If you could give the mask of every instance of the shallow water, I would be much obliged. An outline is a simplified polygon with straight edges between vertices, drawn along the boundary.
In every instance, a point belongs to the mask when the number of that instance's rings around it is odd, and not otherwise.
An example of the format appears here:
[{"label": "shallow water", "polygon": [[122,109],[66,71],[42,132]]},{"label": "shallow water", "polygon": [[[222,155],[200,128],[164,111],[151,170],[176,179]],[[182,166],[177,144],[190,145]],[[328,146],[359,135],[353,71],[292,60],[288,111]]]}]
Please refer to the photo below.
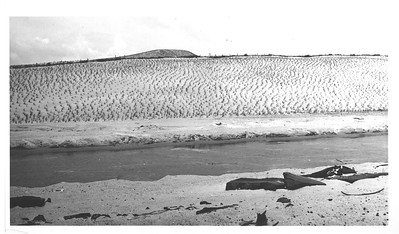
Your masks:
[{"label": "shallow water", "polygon": [[167,146],[136,149],[129,149],[117,150],[113,147],[105,148],[95,151],[80,150],[60,152],[52,152],[15,150],[11,150],[11,186],[40,187],[63,182],[88,182],[106,180],[115,178],[138,181],[157,180],[167,175],[180,175],[184,174],[197,175],[219,175],[229,173],[256,172],[279,168],[305,168],[338,164],[337,159],[351,163],[380,162],[388,160],[388,135],[374,135],[370,136],[354,135],[350,137],[332,137],[290,140],[281,140],[277,138],[272,141],[254,141],[229,144],[204,144],[180,146],[172,145]]}]

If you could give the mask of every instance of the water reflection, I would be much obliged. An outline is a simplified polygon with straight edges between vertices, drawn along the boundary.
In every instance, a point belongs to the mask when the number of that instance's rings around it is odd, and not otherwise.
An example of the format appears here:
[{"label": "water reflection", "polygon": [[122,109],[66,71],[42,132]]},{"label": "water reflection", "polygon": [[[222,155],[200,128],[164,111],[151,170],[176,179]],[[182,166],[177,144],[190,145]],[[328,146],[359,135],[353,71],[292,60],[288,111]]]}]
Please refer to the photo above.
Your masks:
[{"label": "water reflection", "polygon": [[311,138],[307,140],[303,138],[297,139],[274,139],[267,141],[214,144],[193,144],[137,149],[119,150],[103,148],[103,150],[54,152],[16,151],[11,151],[11,185],[18,186],[39,187],[62,182],[87,182],[112,179],[143,180],[157,180],[167,175],[191,174],[196,175],[219,175],[227,173],[264,171],[276,168],[285,168],[294,167],[303,168],[337,164],[338,160],[348,161],[355,163],[387,161],[387,135],[379,135],[375,136]]}]

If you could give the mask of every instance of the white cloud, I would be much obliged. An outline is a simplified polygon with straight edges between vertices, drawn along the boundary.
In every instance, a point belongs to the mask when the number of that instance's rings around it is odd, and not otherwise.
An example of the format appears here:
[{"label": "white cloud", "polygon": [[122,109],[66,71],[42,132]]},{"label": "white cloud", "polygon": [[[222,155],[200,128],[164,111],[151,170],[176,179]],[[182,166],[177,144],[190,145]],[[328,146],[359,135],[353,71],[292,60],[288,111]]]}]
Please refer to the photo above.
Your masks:
[{"label": "white cloud", "polygon": [[64,43],[60,46],[63,48],[64,52],[65,55],[63,56],[62,60],[70,60],[89,59],[93,59],[95,58],[102,57],[103,54],[104,53],[94,48],[95,44],[84,37],[79,35],[75,41],[71,41],[71,43]]},{"label": "white cloud", "polygon": [[47,38],[45,38],[35,37],[35,40],[40,42],[44,44],[47,44],[51,41]]},{"label": "white cloud", "polygon": [[126,55],[126,52],[129,51],[128,45],[127,44],[122,34],[116,34],[114,37],[113,44],[109,49],[107,52],[107,55],[110,56],[117,56]]},{"label": "white cloud", "polygon": [[[207,11],[195,11],[202,17],[195,17],[194,13],[186,14],[169,14],[141,17],[18,17],[10,18],[10,51],[19,55],[19,60],[14,56],[10,56],[10,60],[14,63],[20,62],[29,63],[52,61],[60,59],[87,59],[109,57],[132,54],[154,49],[185,49],[199,55],[218,54],[266,54],[270,53],[291,55],[333,53],[378,53],[385,54],[389,53],[386,20],[385,15],[374,16],[380,5],[371,5],[363,6],[361,10],[356,7],[348,9],[334,3],[324,4],[316,4],[314,8],[307,8],[300,10],[302,3],[295,3],[289,8],[279,1],[275,4],[267,4],[263,7],[254,8],[251,4],[246,4],[237,8],[239,14],[229,11],[212,10],[205,7]],[[340,17],[325,17],[329,9],[332,15]],[[259,10],[253,14],[252,10]]]}]

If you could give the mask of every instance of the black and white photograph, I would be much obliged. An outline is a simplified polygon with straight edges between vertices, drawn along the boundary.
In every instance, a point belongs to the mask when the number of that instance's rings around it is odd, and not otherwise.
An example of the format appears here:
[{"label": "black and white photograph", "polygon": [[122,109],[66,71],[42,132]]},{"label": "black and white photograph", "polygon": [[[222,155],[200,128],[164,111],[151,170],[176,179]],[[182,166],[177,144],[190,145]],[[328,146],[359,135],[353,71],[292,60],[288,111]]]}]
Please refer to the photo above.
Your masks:
[{"label": "black and white photograph", "polygon": [[399,208],[392,201],[392,159],[388,119],[389,95],[392,91],[390,67],[392,51],[389,43],[388,2],[380,1],[168,1],[132,2],[126,5],[99,1],[97,13],[95,4],[83,1],[81,9],[75,0],[46,5],[29,3],[20,10],[18,4],[7,1],[5,21],[7,38],[1,44],[9,53],[4,56],[3,98],[4,112],[5,157],[5,233],[38,233],[40,226],[50,226],[61,232],[65,228],[84,228],[84,233],[106,226],[127,228],[127,233],[138,232],[137,227],[150,226],[199,226],[204,227],[239,226],[270,226],[255,228],[257,232],[274,232],[283,227],[301,226],[356,227],[385,227],[387,232],[392,230],[391,210]]}]

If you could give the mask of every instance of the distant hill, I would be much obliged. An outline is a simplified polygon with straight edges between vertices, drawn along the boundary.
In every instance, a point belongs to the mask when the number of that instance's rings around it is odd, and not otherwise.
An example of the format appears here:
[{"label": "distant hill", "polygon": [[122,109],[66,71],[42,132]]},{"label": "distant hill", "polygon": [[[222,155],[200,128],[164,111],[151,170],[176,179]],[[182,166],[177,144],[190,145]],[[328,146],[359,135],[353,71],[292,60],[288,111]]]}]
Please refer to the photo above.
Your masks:
[{"label": "distant hill", "polygon": [[174,58],[190,58],[201,57],[189,51],[184,50],[166,49],[159,49],[157,50],[153,50],[135,54],[131,55],[120,56],[105,58],[93,59],[70,61],[60,61],[41,63],[31,64],[11,65],[10,68],[13,69],[19,68],[40,67],[67,64],[85,63],[92,62],[99,62],[114,61],[124,59],[139,59]]},{"label": "distant hill", "polygon": [[145,52],[134,54],[132,55],[122,56],[122,58],[130,59],[135,58],[135,59],[146,58],[182,58],[199,57],[193,53],[189,51],[183,50],[163,49],[159,49],[157,50],[153,50]]}]

